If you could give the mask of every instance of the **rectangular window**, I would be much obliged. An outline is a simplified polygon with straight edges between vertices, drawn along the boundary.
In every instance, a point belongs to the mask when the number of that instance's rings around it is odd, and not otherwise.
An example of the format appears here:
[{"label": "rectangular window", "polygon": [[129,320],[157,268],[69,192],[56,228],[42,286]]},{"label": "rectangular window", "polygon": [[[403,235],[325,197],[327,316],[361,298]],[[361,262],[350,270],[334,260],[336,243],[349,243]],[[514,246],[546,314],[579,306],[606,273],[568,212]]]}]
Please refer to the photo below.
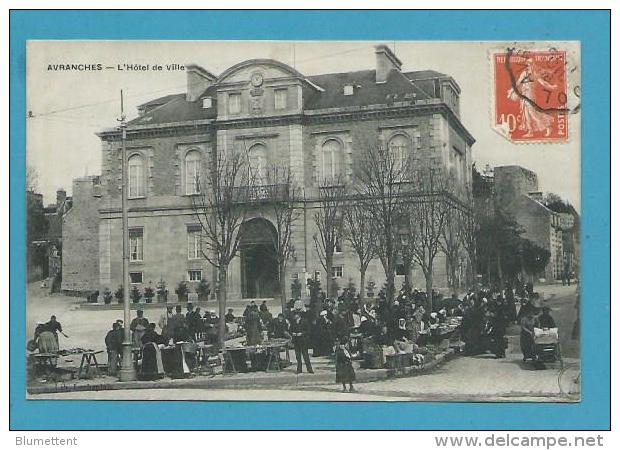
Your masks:
[{"label": "rectangular window", "polygon": [[129,230],[129,243],[130,257],[130,261],[135,262],[143,261],[143,228],[133,228]]},{"label": "rectangular window", "polygon": [[406,275],[406,269],[404,264],[401,263],[396,265],[395,274],[400,276],[405,275]]},{"label": "rectangular window", "polygon": [[200,228],[188,228],[188,259],[199,259],[202,257],[201,238]]},{"label": "rectangular window", "polygon": [[210,97],[204,97],[202,101],[202,105],[203,109],[208,109],[212,107],[212,98]]},{"label": "rectangular window", "polygon": [[287,105],[287,89],[276,89],[274,92],[274,106],[276,110],[279,110],[286,109]]},{"label": "rectangular window", "polygon": [[202,270],[189,270],[188,273],[188,281],[193,282],[200,282],[202,279]]},{"label": "rectangular window", "polygon": [[131,157],[128,166],[129,189],[128,196],[129,198],[144,197],[144,174],[143,169],[142,162],[141,158],[137,157]]},{"label": "rectangular window", "polygon": [[229,94],[228,99],[228,110],[229,114],[239,114],[241,111],[241,94],[235,93],[233,94]]},{"label": "rectangular window", "polygon": [[143,272],[131,272],[129,273],[130,279],[130,283],[133,284],[139,284],[143,283]]},{"label": "rectangular window", "polygon": [[186,158],[185,165],[185,191],[186,195],[192,195],[200,193],[200,159]]},{"label": "rectangular window", "polygon": [[343,276],[343,266],[333,266],[332,269],[332,278],[342,278]]}]

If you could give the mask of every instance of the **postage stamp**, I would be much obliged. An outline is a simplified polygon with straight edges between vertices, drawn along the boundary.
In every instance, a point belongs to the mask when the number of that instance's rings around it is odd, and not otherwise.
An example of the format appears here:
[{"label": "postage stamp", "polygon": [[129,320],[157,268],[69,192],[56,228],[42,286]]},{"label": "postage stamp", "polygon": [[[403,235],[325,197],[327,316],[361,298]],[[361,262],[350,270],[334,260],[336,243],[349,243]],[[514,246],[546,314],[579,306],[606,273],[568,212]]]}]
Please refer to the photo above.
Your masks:
[{"label": "postage stamp", "polygon": [[494,129],[514,143],[535,142],[558,142],[567,141],[569,137],[569,119],[566,51],[554,49],[544,50],[526,50],[508,49],[502,52],[496,52],[492,54],[494,82]]}]

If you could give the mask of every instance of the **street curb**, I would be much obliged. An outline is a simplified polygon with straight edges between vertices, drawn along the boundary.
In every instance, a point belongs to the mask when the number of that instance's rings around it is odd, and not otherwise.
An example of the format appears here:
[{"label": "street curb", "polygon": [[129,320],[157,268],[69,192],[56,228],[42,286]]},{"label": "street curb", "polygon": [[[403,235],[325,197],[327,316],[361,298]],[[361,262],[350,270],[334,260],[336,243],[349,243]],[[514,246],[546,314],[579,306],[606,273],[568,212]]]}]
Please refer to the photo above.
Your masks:
[{"label": "street curb", "polygon": [[[335,372],[309,374],[307,373],[295,374],[269,373],[260,372],[237,378],[237,375],[225,375],[217,378],[203,377],[188,379],[169,379],[153,381],[110,382],[86,384],[55,383],[55,385],[31,387],[26,389],[29,395],[95,391],[151,389],[207,389],[248,388],[282,386],[303,386],[335,384]],[[361,369],[356,374],[356,382],[363,383],[403,377],[412,376],[427,372],[454,355],[454,350],[450,348],[436,356],[433,360],[421,367],[407,367],[399,369]]]}]

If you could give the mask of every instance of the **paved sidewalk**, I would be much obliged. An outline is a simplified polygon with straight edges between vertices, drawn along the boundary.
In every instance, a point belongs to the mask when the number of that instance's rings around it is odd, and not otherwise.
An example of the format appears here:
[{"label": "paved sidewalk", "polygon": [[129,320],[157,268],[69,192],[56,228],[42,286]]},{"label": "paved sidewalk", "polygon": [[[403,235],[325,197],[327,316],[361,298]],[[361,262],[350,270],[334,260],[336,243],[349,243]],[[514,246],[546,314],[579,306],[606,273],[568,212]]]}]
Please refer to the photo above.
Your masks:
[{"label": "paved sidewalk", "polygon": [[[93,379],[80,379],[62,382],[42,382],[32,383],[28,388],[29,398],[36,399],[36,394],[69,392],[146,389],[199,388],[223,389],[227,388],[254,387],[287,387],[335,384],[335,366],[333,360],[328,357],[311,358],[314,374],[306,373],[296,374],[296,363],[289,366],[278,372],[254,372],[231,374],[203,375],[196,375],[189,378],[176,379],[166,378],[154,381],[143,381],[121,382],[115,377],[103,376]],[[411,376],[428,372],[451,357],[454,353],[452,349],[448,349],[420,368],[416,367],[410,367],[398,370],[392,369],[363,369],[359,367],[359,362],[355,362],[357,383],[364,383],[392,378]]]}]

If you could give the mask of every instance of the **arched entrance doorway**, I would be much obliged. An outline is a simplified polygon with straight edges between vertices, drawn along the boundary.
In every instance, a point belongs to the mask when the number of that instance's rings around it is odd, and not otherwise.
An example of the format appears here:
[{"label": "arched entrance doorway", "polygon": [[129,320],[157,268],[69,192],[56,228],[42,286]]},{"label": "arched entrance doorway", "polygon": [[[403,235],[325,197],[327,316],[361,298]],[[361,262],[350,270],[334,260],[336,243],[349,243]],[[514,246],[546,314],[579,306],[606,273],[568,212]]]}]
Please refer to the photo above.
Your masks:
[{"label": "arched entrance doorway", "polygon": [[261,218],[256,218],[243,223],[242,228],[243,237],[240,242],[241,276],[241,286],[242,298],[271,298],[277,296],[279,291],[278,272],[274,242],[276,231],[270,222]]}]

